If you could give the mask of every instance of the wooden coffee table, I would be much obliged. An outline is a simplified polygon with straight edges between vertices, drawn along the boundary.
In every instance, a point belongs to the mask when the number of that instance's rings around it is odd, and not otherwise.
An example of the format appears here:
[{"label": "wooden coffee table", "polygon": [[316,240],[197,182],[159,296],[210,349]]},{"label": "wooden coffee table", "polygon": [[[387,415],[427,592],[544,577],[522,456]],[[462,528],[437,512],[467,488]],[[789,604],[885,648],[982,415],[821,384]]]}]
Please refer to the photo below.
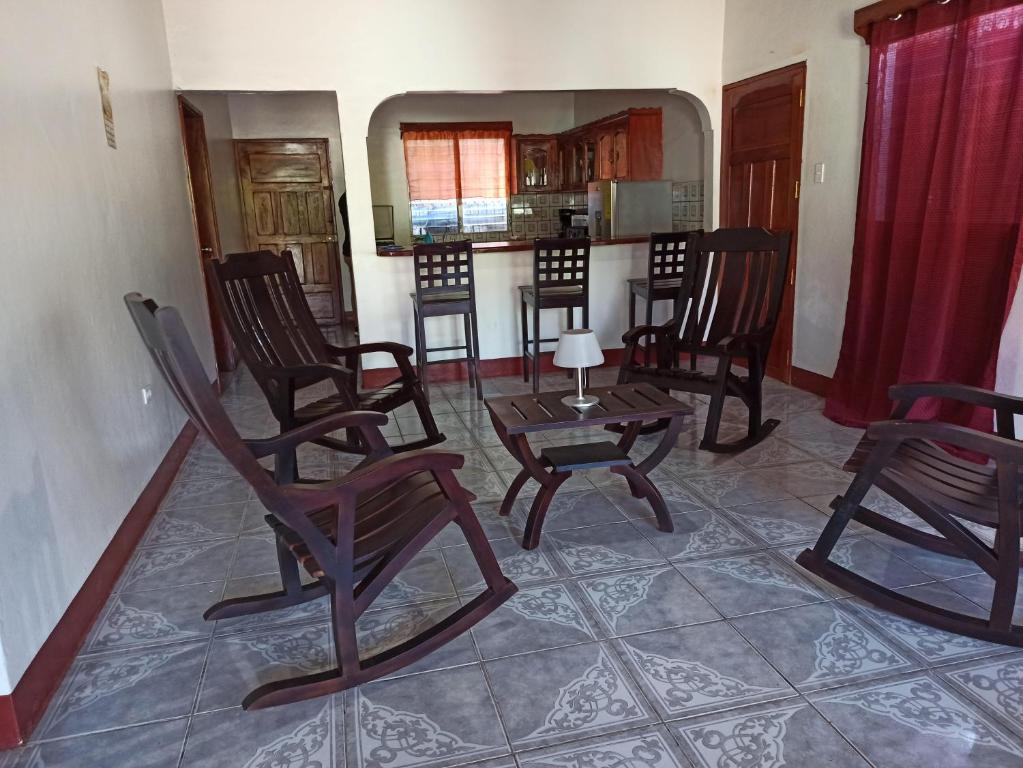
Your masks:
[{"label": "wooden coffee table", "polygon": [[[597,395],[601,402],[588,408],[574,408],[561,402],[562,398],[573,393],[564,391],[490,398],[485,401],[495,429],[507,450],[523,467],[511,484],[500,509],[501,516],[510,514],[514,501],[530,477],[541,485],[530,509],[522,544],[525,549],[534,549],[538,544],[545,515],[557,490],[577,469],[605,468],[626,478],[633,497],[646,499],[654,510],[660,531],[671,532],[675,528],[662,496],[647,475],[660,463],[675,444],[685,416],[693,414],[692,408],[648,384],[639,383],[587,389],[587,394]],[[609,424],[622,424],[625,428],[617,442],[601,441],[568,446],[544,448],[536,455],[526,437],[531,433]],[[643,423],[655,419],[664,419],[669,422],[660,442],[653,452],[636,466],[628,456]]]}]

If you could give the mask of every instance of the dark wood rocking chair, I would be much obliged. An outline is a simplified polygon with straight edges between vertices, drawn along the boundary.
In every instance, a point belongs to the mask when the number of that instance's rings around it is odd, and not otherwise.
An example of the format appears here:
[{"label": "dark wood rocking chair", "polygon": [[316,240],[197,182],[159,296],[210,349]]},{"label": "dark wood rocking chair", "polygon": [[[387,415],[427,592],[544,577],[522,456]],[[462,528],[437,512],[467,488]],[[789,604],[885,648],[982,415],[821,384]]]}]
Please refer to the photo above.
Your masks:
[{"label": "dark wood rocking chair", "polygon": [[[331,414],[270,439],[242,440],[214,393],[178,312],[172,307],[160,307],[136,293],[124,299],[157,367],[198,430],[215,445],[252,487],[270,514],[265,518],[276,534],[284,590],[275,593],[224,600],[204,613],[207,620],[260,613],[328,596],[331,606],[336,668],[264,685],[245,696],[243,707],[257,709],[333,693],[391,673],[419,659],[469,629],[515,593],[517,587],[504,576],[470,504],[472,496],[460,486],[453,472],[464,464],[462,455],[434,450],[392,455],[379,431],[387,417],[376,412],[358,411]],[[483,577],[486,589],[442,620],[396,646],[360,660],[355,621],[413,557],[452,521],[461,528]],[[297,446],[339,429],[356,429],[375,455],[340,480],[279,485],[257,461],[260,457],[292,453]],[[302,586],[298,566],[303,566],[315,581]]]},{"label": "dark wood rocking chair", "polygon": [[[1016,439],[1013,416],[1023,414],[1023,400],[974,387],[944,383],[918,383],[892,386],[888,392],[896,405],[889,420],[872,424],[844,468],[857,473],[844,496],[837,496],[831,506],[835,511],[813,548],[802,551],[796,561],[810,572],[883,609],[936,628],[993,642],[1023,646],[1023,625],[1012,624],[1021,562],[1020,555],[1023,443]],[[878,531],[933,552],[973,561],[993,580],[994,588],[988,619],[938,607],[897,593],[828,559],[843,532],[852,519]],[[995,409],[997,434],[992,435],[949,423],[905,420],[917,399],[934,397]],[[885,492],[933,528],[937,534],[921,531],[861,505],[871,486]],[[989,457],[988,464],[978,464],[948,453],[940,444]],[[994,542],[991,546],[964,522],[994,531]]]},{"label": "dark wood rocking chair", "polygon": [[[787,280],[791,236],[786,232],[775,234],[763,228],[745,229],[722,229],[694,239],[687,247],[693,252],[695,268],[682,274],[677,313],[671,321],[661,326],[642,325],[629,330],[623,337],[625,347],[618,383],[646,382],[662,389],[707,394],[711,400],[700,448],[715,452],[738,452],[760,442],[780,423],[776,420],[761,421],[762,382]],[[748,407],[749,416],[747,436],[732,443],[721,443],[717,438],[726,397],[737,397]],[[718,359],[714,372],[706,373],[695,366],[681,367],[679,357],[708,356]],[[643,358],[650,343],[655,347],[656,365],[646,365]],[[735,373],[731,368],[736,361],[746,362],[745,376]],[[644,434],[665,427],[661,422],[644,426]]]},{"label": "dark wood rocking chair", "polygon": [[[225,261],[207,261],[213,292],[244,361],[267,398],[283,432],[334,414],[360,409],[386,414],[412,401],[424,426],[425,438],[394,447],[395,451],[413,450],[438,444],[446,439],[437,426],[416,373],[410,361],[413,349],[394,342],[378,342],[341,347],[330,344],[317,324],[308,305],[290,251],[283,251],[279,257],[268,251],[229,254]],[[357,388],[361,355],[377,352],[392,354],[400,376],[382,388],[360,392]],[[321,435],[314,442],[344,452],[365,454],[370,450],[357,429],[348,428],[345,441]],[[329,379],[337,392],[296,408],[295,392]],[[295,464],[294,456],[282,457],[284,464]]]}]

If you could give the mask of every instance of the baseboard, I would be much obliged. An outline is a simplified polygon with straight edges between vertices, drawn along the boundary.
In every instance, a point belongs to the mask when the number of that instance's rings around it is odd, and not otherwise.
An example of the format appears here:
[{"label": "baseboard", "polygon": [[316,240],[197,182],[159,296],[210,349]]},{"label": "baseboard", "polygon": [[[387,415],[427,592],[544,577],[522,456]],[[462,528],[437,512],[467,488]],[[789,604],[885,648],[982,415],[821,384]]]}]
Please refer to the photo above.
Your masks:
[{"label": "baseboard", "polygon": [[[432,363],[427,367],[429,383],[447,383],[468,380],[468,369],[465,361]],[[522,369],[521,356],[489,359],[480,361],[480,370],[482,378],[492,378],[516,375],[521,375]],[[363,370],[363,387],[374,388],[384,386],[398,377],[399,370],[394,367]],[[624,348],[604,349],[604,367],[617,367],[621,364]],[[540,372],[551,372],[564,369],[557,368],[553,363],[553,352],[545,352],[540,355]]]},{"label": "baseboard", "polygon": [[832,381],[832,379],[827,376],[793,366],[791,370],[791,385],[795,387],[812,393],[825,398],[829,392]]},{"label": "baseboard", "polygon": [[10,695],[0,696],[0,749],[9,749],[24,743],[44,713],[50,700],[62,681],[98,615],[105,605],[120,575],[148,527],[178,472],[197,434],[196,428],[189,422],[181,431],[106,548],[96,565],[54,629],[36,655]]}]

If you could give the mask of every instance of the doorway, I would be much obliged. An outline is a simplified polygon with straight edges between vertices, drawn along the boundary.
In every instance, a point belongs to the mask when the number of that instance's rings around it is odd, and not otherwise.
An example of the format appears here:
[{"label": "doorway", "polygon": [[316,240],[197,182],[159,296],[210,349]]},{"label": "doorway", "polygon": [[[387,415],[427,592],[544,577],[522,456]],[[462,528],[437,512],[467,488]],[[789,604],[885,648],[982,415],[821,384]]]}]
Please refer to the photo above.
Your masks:
[{"label": "doorway", "polygon": [[774,230],[789,230],[792,234],[788,281],[773,343],[767,362],[767,374],[786,383],[791,383],[795,279],[804,115],[806,64],[800,63],[727,85],[723,88],[723,103],[720,217],[722,227],[763,227]]},{"label": "doorway", "polygon": [[219,309],[212,297],[212,292],[206,267],[208,261],[222,259],[220,238],[215,207],[212,177],[203,113],[179,94],[178,102],[189,194],[197,243],[199,248],[198,257],[204,283],[218,373],[225,374],[234,371],[238,362],[238,354]]}]

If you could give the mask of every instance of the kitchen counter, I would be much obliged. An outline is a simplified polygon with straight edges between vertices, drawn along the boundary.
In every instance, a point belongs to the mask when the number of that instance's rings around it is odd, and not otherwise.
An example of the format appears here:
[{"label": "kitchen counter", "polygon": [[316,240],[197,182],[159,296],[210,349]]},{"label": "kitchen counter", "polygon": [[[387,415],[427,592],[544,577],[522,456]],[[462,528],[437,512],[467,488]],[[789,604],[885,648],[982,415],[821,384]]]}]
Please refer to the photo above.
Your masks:
[{"label": "kitchen counter", "polygon": [[[519,241],[504,241],[484,242],[472,244],[474,254],[497,252],[533,251],[533,240],[521,240]],[[629,244],[635,244],[648,242],[649,238],[645,236],[636,236],[604,240],[591,240],[591,246]],[[377,255],[382,257],[403,256],[411,256],[413,252],[412,247],[403,247],[396,249],[378,248]]]}]

